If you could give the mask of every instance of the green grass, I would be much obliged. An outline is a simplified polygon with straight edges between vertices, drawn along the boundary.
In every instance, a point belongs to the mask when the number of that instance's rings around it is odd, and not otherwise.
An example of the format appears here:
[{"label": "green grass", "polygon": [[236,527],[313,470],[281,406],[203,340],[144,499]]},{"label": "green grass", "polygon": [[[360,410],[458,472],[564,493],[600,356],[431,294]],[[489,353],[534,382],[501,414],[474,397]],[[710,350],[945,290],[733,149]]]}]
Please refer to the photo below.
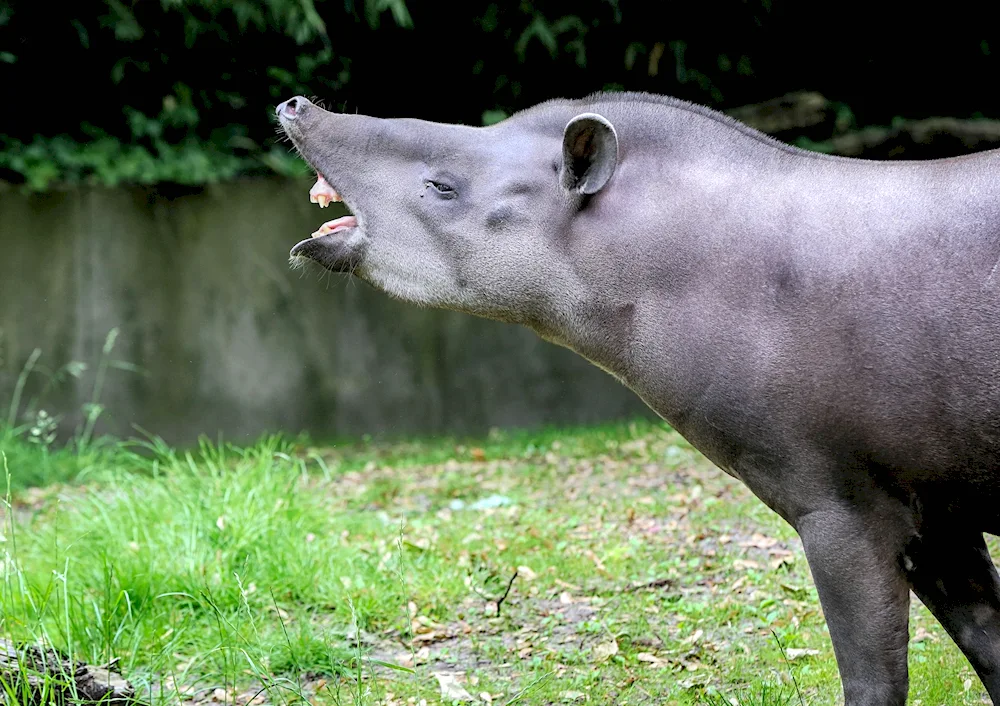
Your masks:
[{"label": "green grass", "polygon": [[[254,704],[445,704],[435,672],[461,673],[461,685],[481,703],[533,705],[561,703],[798,705],[839,703],[840,693],[832,650],[798,538],[779,518],[662,424],[637,421],[590,428],[494,433],[485,438],[315,443],[306,438],[267,437],[246,448],[206,443],[187,452],[154,441],[143,445],[86,445],[82,453],[49,451],[8,433],[0,438],[13,489],[2,515],[0,633],[21,640],[47,642],[95,665],[117,658],[120,670],[158,704],[211,701],[245,704],[262,689]],[[911,627],[911,704],[983,704],[984,693],[967,662],[922,606],[914,604]]]},{"label": "green grass", "polygon": [[105,440],[88,445],[84,450],[68,447],[59,447],[31,442],[24,434],[15,434],[0,425],[0,447],[6,455],[11,474],[12,490],[17,491],[71,482],[77,483],[86,482],[95,474],[99,475],[116,466],[121,457],[121,444]]}]

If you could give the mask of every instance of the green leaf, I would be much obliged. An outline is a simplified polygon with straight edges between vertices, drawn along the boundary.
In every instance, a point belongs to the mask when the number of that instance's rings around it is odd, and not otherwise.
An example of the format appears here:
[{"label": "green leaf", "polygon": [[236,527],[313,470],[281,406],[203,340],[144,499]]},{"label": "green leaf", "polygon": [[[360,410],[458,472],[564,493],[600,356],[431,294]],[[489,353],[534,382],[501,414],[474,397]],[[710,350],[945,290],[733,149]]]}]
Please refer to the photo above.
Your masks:
[{"label": "green leaf", "polygon": [[114,30],[115,37],[121,41],[137,41],[143,37],[143,30],[129,8],[118,0],[106,0],[112,14],[102,17],[102,24],[110,24]]},{"label": "green leaf", "polygon": [[528,45],[534,37],[547,49],[551,57],[555,58],[557,50],[557,42],[556,37],[551,28],[543,16],[537,14],[534,19],[522,33],[519,38],[515,46],[515,52],[521,62],[525,61]]},{"label": "green leaf", "polygon": [[411,674],[415,674],[415,670],[404,666],[375,659],[368,659],[367,661],[373,664],[384,667],[392,670],[399,671]]},{"label": "green leaf", "polygon": [[482,123],[485,127],[499,122],[507,118],[508,114],[504,111],[499,109],[494,109],[492,110],[487,110],[482,113]]},{"label": "green leaf", "polygon": [[380,17],[386,10],[390,11],[397,26],[408,29],[413,27],[413,22],[405,2],[405,0],[365,0],[365,12],[370,28],[377,29],[380,25]]}]

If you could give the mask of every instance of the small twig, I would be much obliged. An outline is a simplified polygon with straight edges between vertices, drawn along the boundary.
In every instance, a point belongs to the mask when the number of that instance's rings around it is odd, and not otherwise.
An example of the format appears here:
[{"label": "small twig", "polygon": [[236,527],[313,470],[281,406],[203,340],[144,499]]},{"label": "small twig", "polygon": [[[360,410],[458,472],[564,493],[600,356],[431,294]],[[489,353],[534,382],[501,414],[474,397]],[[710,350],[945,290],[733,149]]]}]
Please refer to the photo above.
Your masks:
[{"label": "small twig", "polygon": [[634,592],[645,589],[652,588],[658,588],[671,585],[674,582],[668,578],[660,578],[639,585],[627,587],[620,590],[623,592]]},{"label": "small twig", "polygon": [[120,657],[116,657],[111,660],[105,664],[99,666],[100,669],[106,669],[110,670],[114,668],[120,660]]},{"label": "small twig", "polygon": [[518,575],[518,571],[516,568],[515,571],[511,578],[505,591],[502,597],[497,600],[497,617],[500,617],[501,606],[508,596],[512,588],[514,582]]},{"label": "small twig", "polygon": [[496,603],[497,613],[496,617],[500,617],[501,606],[511,592],[512,586],[519,573],[516,568],[515,571],[509,581],[505,591],[501,597],[497,599],[492,598],[486,595],[474,586],[472,586],[472,590],[478,595],[485,600]]},{"label": "small twig", "polygon": [[778,646],[792,680],[800,706],[805,706],[805,703],[795,676],[780,640],[772,628],[770,631]]},{"label": "small twig", "polygon": [[537,688],[544,681],[550,678],[554,675],[554,672],[548,672],[543,674],[512,697],[504,706],[512,706],[519,701],[531,691]]}]

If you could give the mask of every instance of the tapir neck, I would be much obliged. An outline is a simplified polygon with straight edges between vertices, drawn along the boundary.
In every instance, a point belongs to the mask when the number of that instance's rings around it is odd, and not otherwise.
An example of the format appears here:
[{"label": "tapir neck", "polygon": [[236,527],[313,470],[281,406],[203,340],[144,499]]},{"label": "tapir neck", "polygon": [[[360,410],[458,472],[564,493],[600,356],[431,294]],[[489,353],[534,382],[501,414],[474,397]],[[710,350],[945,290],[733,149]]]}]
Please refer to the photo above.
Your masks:
[{"label": "tapir neck", "polygon": [[691,414],[707,381],[701,375],[718,351],[689,356],[709,334],[717,335],[739,325],[731,319],[734,305],[750,317],[773,318],[773,303],[753,293],[770,274],[766,260],[787,257],[788,234],[773,227],[790,198],[786,187],[789,171],[814,169],[818,160],[788,152],[701,115],[685,116],[669,132],[670,139],[627,125],[628,115],[617,118],[632,141],[624,143],[621,169],[605,190],[591,199],[574,219],[570,237],[573,280],[571,288],[560,280],[559,289],[572,293],[556,305],[553,320],[532,327],[545,338],[574,350],[639,394],[653,409],[677,427]]}]

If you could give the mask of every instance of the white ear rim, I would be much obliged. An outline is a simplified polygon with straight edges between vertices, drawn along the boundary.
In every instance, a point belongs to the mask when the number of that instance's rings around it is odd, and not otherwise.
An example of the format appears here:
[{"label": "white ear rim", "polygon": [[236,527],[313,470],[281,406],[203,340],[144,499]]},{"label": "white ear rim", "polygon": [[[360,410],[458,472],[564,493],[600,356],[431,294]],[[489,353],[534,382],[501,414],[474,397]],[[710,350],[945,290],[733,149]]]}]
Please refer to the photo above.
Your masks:
[{"label": "white ear rim", "polygon": [[589,119],[602,124],[609,129],[615,139],[616,149],[616,162],[618,156],[617,152],[618,140],[617,132],[613,124],[606,118],[598,113],[586,112],[577,115],[568,121],[564,127],[563,134],[574,123],[580,120]]},{"label": "white ear rim", "polygon": [[[616,171],[620,155],[620,147],[617,132],[613,124],[607,118],[597,113],[589,112],[585,112],[577,115],[568,121],[564,127],[563,132],[564,137],[569,129],[573,124],[583,120],[589,120],[598,123],[607,129],[613,139],[615,147],[615,152],[611,164],[611,172],[606,181],[610,181]],[[590,191],[587,190],[587,180],[583,179],[571,189],[579,193],[590,194],[595,193],[604,187],[603,183],[600,188]]]}]

